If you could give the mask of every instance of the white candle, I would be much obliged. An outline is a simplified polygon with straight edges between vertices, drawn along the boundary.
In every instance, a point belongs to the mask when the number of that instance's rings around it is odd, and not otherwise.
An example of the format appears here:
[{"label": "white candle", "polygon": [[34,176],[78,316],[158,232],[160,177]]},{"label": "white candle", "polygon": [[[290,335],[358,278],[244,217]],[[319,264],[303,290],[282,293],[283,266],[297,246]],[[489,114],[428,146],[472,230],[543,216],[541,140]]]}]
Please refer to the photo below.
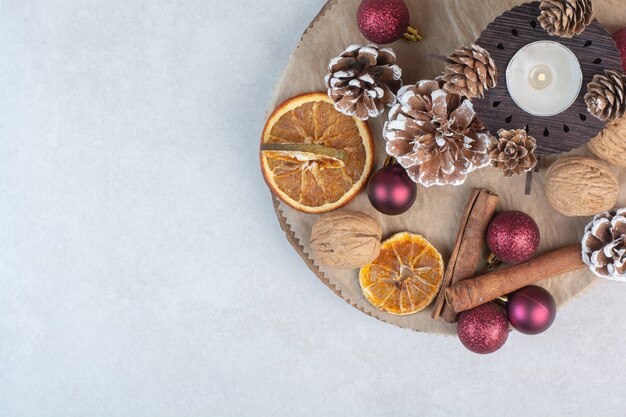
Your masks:
[{"label": "white candle", "polygon": [[559,43],[551,41],[538,41],[521,48],[511,60],[506,71],[507,88],[512,98],[518,106],[528,113],[538,116],[553,116],[566,110],[574,103],[582,88],[583,74],[578,60],[572,51]]}]

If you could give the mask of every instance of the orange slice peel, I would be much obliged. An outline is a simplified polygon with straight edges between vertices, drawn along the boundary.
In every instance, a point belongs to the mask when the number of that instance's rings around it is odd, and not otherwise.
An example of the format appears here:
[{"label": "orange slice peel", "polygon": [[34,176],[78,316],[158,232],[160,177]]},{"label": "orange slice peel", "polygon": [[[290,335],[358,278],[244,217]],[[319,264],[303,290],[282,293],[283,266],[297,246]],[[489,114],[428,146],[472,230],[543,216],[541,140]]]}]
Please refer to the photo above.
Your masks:
[{"label": "orange slice peel", "polygon": [[444,270],[442,255],[422,236],[404,232],[397,234],[383,242],[380,254],[376,260],[360,269],[359,282],[364,296],[373,306],[382,311],[401,316],[414,314],[426,308],[435,298],[441,286]]},{"label": "orange slice peel", "polygon": [[367,123],[355,117],[345,116],[334,109],[334,102],[324,93],[312,93],[291,98],[277,108],[268,119],[262,135],[260,150],[261,168],[266,182],[274,195],[293,208],[306,213],[323,213],[342,207],[353,199],[365,185],[372,169],[374,156],[374,143],[372,133]]}]

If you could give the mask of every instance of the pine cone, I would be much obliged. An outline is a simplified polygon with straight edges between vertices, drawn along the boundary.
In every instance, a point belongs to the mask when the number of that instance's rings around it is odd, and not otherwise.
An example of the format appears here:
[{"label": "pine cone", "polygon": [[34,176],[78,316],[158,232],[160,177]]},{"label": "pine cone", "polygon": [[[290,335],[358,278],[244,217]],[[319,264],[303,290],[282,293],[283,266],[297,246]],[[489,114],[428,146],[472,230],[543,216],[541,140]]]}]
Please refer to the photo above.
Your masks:
[{"label": "pine cone", "polygon": [[444,89],[449,92],[461,95],[471,99],[479,97],[484,98],[485,91],[496,86],[497,82],[497,70],[496,65],[487,50],[477,45],[473,45],[469,48],[464,47],[456,50],[448,59],[455,63],[448,65],[445,69],[443,77],[445,82]]},{"label": "pine cone", "polygon": [[515,174],[519,175],[536,167],[537,161],[535,154],[536,144],[536,140],[523,129],[515,130],[505,130],[503,129],[498,132],[499,136],[498,142],[492,148],[490,155],[492,166],[501,170],[507,178]]},{"label": "pine cone", "polygon": [[398,103],[389,111],[389,120],[384,126],[383,135],[387,142],[386,149],[388,154],[395,157],[407,171],[412,180],[427,187],[435,185],[459,185],[464,183],[468,174],[489,164],[490,160],[488,154],[493,138],[478,119],[470,101],[458,95],[443,90],[443,80],[424,80],[415,85],[403,87],[398,94]]},{"label": "pine cone", "polygon": [[590,268],[593,273],[598,276],[607,279],[626,282],[626,209],[623,208],[618,210],[610,211],[599,214],[595,216],[591,223],[587,225],[582,242],[582,254],[583,260]]},{"label": "pine cone", "polygon": [[592,23],[594,16],[591,0],[543,0],[540,5],[541,14],[538,18],[541,25],[550,35],[554,35],[566,38],[571,38],[575,35],[579,35],[584,31],[586,27]]},{"label": "pine cone", "polygon": [[614,121],[626,114],[626,76],[616,71],[610,70],[605,70],[604,75],[596,74],[588,85],[588,91],[585,97],[589,113],[603,121]]},{"label": "pine cone", "polygon": [[325,79],[328,89],[328,96],[334,100],[336,109],[342,113],[351,116],[355,115],[362,120],[366,120],[370,117],[377,117],[384,113],[385,106],[391,107],[396,101],[396,93],[402,85],[401,77],[402,72],[399,66],[395,64],[397,55],[389,48],[380,48],[375,45],[362,46],[358,45],[351,45],[340,56],[331,60],[329,64],[329,73]]}]

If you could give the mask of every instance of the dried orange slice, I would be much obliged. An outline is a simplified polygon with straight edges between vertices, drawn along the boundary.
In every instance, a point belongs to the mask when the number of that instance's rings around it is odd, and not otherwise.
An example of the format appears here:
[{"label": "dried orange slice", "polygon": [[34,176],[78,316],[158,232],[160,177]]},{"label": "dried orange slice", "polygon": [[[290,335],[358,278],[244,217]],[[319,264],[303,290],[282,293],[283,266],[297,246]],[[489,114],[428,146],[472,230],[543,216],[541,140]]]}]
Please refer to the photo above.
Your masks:
[{"label": "dried orange slice", "polygon": [[374,148],[373,136],[367,123],[354,117],[346,116],[334,109],[334,102],[324,93],[311,93],[289,99],[275,110],[269,118],[263,131],[261,143],[261,168],[267,184],[275,195],[287,204],[302,212],[313,213],[322,213],[337,209],[348,203],[363,188],[372,169]]},{"label": "dried orange slice", "polygon": [[407,233],[399,233],[387,240],[382,245],[380,255],[371,263],[361,268],[359,276],[360,286],[365,297],[372,305],[381,310],[396,315],[407,315],[416,313],[427,307],[433,300],[440,289],[444,270],[443,261],[440,253],[425,239],[421,236]]}]

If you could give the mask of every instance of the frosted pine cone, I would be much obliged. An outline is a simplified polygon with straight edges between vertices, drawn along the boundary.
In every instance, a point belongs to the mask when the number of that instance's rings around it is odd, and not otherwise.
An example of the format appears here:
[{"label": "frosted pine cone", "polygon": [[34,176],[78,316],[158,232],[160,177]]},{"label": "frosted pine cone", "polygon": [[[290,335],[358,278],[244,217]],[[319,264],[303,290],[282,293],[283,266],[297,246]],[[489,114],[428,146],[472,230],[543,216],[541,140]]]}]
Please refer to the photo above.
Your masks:
[{"label": "frosted pine cone", "polygon": [[583,260],[594,274],[602,278],[618,281],[626,282],[626,209],[621,209],[602,213],[595,216],[591,223],[587,225],[582,242],[582,254]]},{"label": "frosted pine cone", "polygon": [[401,77],[402,71],[396,63],[396,56],[393,50],[372,45],[365,46],[351,45],[340,56],[332,59],[329,64],[329,73],[325,79],[328,89],[328,95],[335,103],[335,108],[344,114],[351,116],[355,115],[362,120],[378,117],[384,112],[386,106],[391,107],[396,101],[396,93],[402,85]]},{"label": "frosted pine cone", "polygon": [[610,70],[605,70],[604,75],[596,74],[588,85],[588,91],[585,97],[589,112],[594,116],[604,121],[614,121],[626,114],[626,76],[616,71]]},{"label": "frosted pine cone", "polygon": [[497,82],[497,70],[496,65],[487,50],[477,45],[473,45],[469,48],[464,47],[456,50],[448,59],[454,63],[447,66],[444,72],[443,77],[445,81],[444,90],[464,96],[470,99],[479,98],[484,98],[484,94],[487,90],[496,86]]},{"label": "frosted pine cone", "polygon": [[543,0],[540,5],[541,14],[538,18],[541,25],[550,35],[554,35],[566,38],[571,38],[575,35],[579,35],[584,31],[586,27],[592,23],[594,16],[591,0]]},{"label": "frosted pine cone", "polygon": [[498,132],[499,136],[498,142],[492,149],[490,156],[493,166],[501,170],[507,178],[515,175],[520,175],[535,168],[537,161],[535,154],[536,144],[536,140],[523,129],[515,130],[505,130],[503,129]]},{"label": "frosted pine cone", "polygon": [[443,80],[432,81],[427,80],[405,87],[398,92],[398,103],[389,111],[389,120],[384,127],[383,134],[387,142],[386,150],[389,155],[394,156],[407,171],[412,180],[427,187],[435,185],[459,185],[464,183],[468,174],[489,164],[490,159],[488,154],[493,138],[478,119],[471,102],[457,94],[450,93],[442,89]]}]

